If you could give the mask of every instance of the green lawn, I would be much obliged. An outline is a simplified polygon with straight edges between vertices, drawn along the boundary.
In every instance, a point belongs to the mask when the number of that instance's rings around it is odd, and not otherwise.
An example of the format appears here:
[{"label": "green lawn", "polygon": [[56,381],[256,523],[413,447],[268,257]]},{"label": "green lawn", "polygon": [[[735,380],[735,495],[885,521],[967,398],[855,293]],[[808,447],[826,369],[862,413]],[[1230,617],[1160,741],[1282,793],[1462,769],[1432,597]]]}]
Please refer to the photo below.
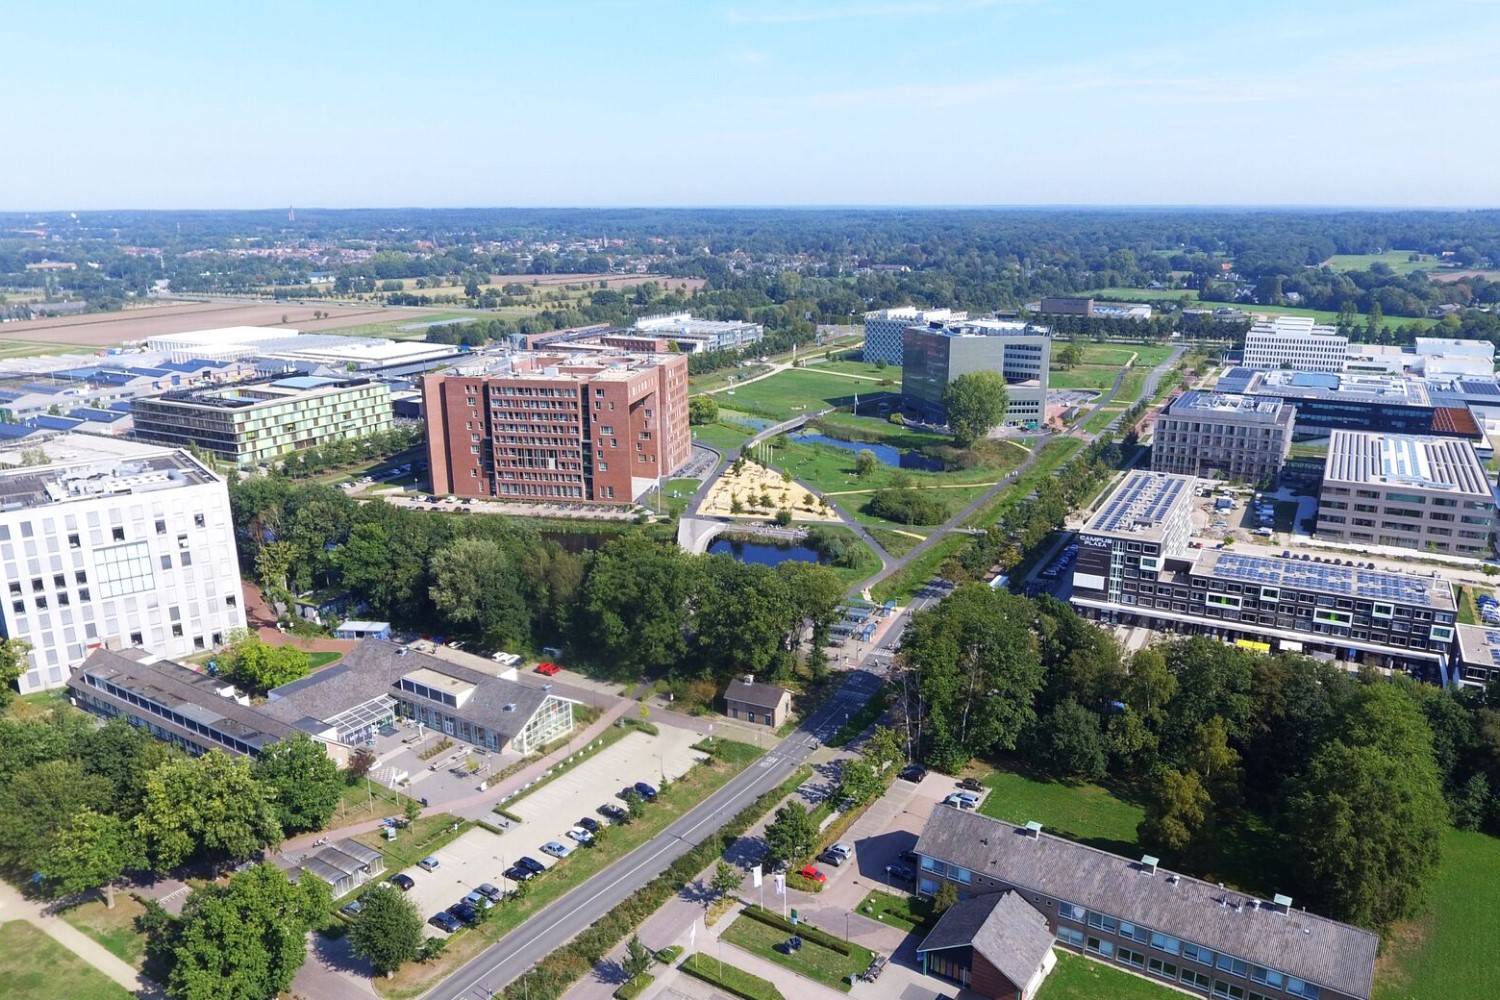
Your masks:
[{"label": "green lawn", "polygon": [[903,569],[872,588],[872,595],[878,603],[893,599],[904,604],[923,586],[937,574],[946,560],[958,554],[970,541],[969,535],[953,533],[940,539]]},{"label": "green lawn", "polygon": [[[807,366],[809,370],[834,372],[857,376],[862,376],[866,379],[891,379],[897,388],[901,384],[902,370],[901,365],[888,365],[883,369],[872,363],[854,360],[846,360],[824,361],[818,360],[809,362]],[[852,379],[851,382],[859,382],[865,379]]]},{"label": "green lawn", "polygon": [[738,997],[750,997],[756,1000],[785,1000],[783,994],[770,982],[724,962],[716,955],[711,956],[701,952],[695,952],[687,957],[679,967],[683,971],[712,985],[721,985]]},{"label": "green lawn", "polygon": [[1097,409],[1090,413],[1083,423],[1084,430],[1095,435],[1102,433],[1126,408],[1121,405]]},{"label": "green lawn", "polygon": [[1427,914],[1417,920],[1394,927],[1385,937],[1385,950],[1376,968],[1375,1000],[1444,1000],[1500,996],[1500,963],[1493,958],[1500,949],[1500,926],[1493,917],[1500,911],[1500,840],[1482,833],[1450,831],[1443,838],[1443,859],[1433,886],[1431,906]]},{"label": "green lawn", "polygon": [[884,528],[871,528],[870,533],[881,546],[892,556],[898,558],[909,552],[922,542],[924,538],[914,537],[904,532],[920,529],[904,528],[900,531]]},{"label": "green lawn", "polygon": [[[356,835],[353,839],[383,854],[387,868],[394,873],[410,866],[458,837],[474,824],[448,814],[420,816],[414,823],[398,832],[397,839],[388,842],[380,833],[372,832]],[[451,828],[456,824],[457,830]]]},{"label": "green lawn", "polygon": [[1182,997],[1181,993],[1115,967],[1067,952],[1060,948],[1054,948],[1058,958],[1057,964],[1037,992],[1037,1000],[1169,1000]]},{"label": "green lawn", "polygon": [[691,428],[693,440],[725,452],[733,452],[740,448],[749,437],[753,436],[755,429],[741,425],[718,422],[713,424],[695,426]]},{"label": "green lawn", "polygon": [[1086,365],[1063,371],[1049,372],[1049,389],[1086,389],[1107,391],[1113,384],[1120,371],[1120,367],[1092,366]]},{"label": "green lawn", "polygon": [[342,658],[343,654],[335,651],[307,652],[309,670],[315,670],[335,663]]},{"label": "green lawn", "polygon": [[113,910],[106,907],[102,899],[95,899],[61,911],[60,916],[75,928],[83,932],[128,964],[138,969],[142,966],[145,949],[145,937],[134,929],[134,920],[145,912],[144,907],[134,898],[122,892],[117,892]]},{"label": "green lawn", "polygon": [[1046,831],[1129,857],[1139,856],[1140,851],[1136,842],[1136,828],[1145,814],[1141,807],[1118,797],[1108,789],[1088,783],[1069,784],[1034,779],[1015,772],[998,771],[981,779],[991,790],[980,805],[980,813],[1020,825],[1033,820],[1042,824]]},{"label": "green lawn", "polygon": [[[1324,261],[1321,266],[1330,268],[1337,271],[1369,270],[1372,265],[1379,263],[1385,264],[1398,274],[1408,274],[1418,270],[1435,271],[1439,266],[1438,260],[1429,254],[1422,254],[1409,250],[1389,250],[1378,254],[1337,254]],[[1418,257],[1414,261],[1408,259],[1414,256]]]},{"label": "green lawn", "polygon": [[985,528],[997,521],[1005,510],[1028,495],[1043,479],[1052,477],[1058,468],[1084,446],[1084,442],[1076,438],[1053,438],[1044,445],[1035,462],[1008,488],[1002,491],[990,502],[980,508],[964,522],[967,527]]},{"label": "green lawn", "polygon": [[1145,302],[1176,302],[1185,296],[1196,300],[1197,294],[1195,289],[1159,289],[1116,287],[1096,289],[1079,295],[1083,297],[1090,297],[1100,300]]},{"label": "green lawn", "polygon": [[870,918],[904,929],[909,933],[918,929],[925,930],[935,923],[931,898],[898,896],[877,890],[870,892],[858,906],[857,912]]},{"label": "green lawn", "polygon": [[10,921],[0,926],[0,983],[4,983],[3,994],[8,1000],[130,1000],[131,994],[35,927],[23,921]]},{"label": "green lawn", "polygon": [[883,392],[900,392],[897,386],[882,387],[873,382],[854,379],[812,369],[793,369],[718,394],[719,403],[778,421],[840,405],[848,405],[856,394],[867,397]]},{"label": "green lawn", "polygon": [[789,955],[774,947],[791,937],[787,932],[742,915],[720,935],[727,942],[825,985],[844,992],[850,992],[849,975],[864,973],[873,959],[873,953],[859,945],[850,945],[851,954],[845,955],[805,937],[801,948]]}]

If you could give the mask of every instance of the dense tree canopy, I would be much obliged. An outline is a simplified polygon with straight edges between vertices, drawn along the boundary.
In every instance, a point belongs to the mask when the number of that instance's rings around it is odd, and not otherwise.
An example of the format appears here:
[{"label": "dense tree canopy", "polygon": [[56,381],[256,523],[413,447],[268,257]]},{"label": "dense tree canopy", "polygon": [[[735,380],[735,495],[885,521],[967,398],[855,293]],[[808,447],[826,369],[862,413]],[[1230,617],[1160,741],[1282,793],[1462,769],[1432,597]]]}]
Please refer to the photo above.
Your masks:
[{"label": "dense tree canopy", "polygon": [[949,383],[942,394],[949,427],[957,444],[961,447],[968,447],[1004,421],[1009,398],[1004,377],[998,371],[980,370],[961,374]]}]

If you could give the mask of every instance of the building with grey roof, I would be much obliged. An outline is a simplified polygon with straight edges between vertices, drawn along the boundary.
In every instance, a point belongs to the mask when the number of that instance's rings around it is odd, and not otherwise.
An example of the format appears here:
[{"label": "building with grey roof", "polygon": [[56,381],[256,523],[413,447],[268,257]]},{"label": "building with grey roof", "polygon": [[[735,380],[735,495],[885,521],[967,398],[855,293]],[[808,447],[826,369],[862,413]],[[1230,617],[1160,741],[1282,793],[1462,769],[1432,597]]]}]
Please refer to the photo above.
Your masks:
[{"label": "building with grey roof", "polygon": [[1152,467],[1154,471],[1202,476],[1217,472],[1228,479],[1256,483],[1276,476],[1290,452],[1296,409],[1282,400],[1216,392],[1189,391],[1174,401],[1155,420],[1152,442]]},{"label": "building with grey roof", "polygon": [[945,880],[955,885],[962,900],[1012,891],[1043,916],[1058,942],[1092,958],[1130,969],[1194,992],[1234,1000],[1369,1000],[1379,941],[1374,933],[1294,908],[1292,899],[1279,895],[1268,901],[1159,868],[1155,857],[1132,860],[1046,834],[1035,824],[1016,826],[956,808],[935,807],[915,849],[920,858],[918,893],[933,896]]},{"label": "building with grey roof", "polygon": [[1474,448],[1466,441],[1450,438],[1343,431],[1334,431],[1330,437],[1319,501],[1317,532],[1319,538],[1399,547],[1484,559],[1492,550],[1490,541],[1495,525],[1495,490]]},{"label": "building with grey roof", "polygon": [[725,689],[726,714],[730,717],[768,726],[773,729],[778,728],[785,722],[790,712],[792,698],[788,690],[779,686],[755,682],[752,674],[739,680],[731,681]]},{"label": "building with grey roof", "polygon": [[881,360],[890,365],[901,365],[903,360],[903,334],[906,327],[959,322],[969,319],[967,312],[948,309],[920,310],[911,305],[868,312],[864,313],[864,332],[863,359],[871,364]]},{"label": "building with grey roof", "polygon": [[924,973],[944,978],[990,1000],[1030,1000],[1057,961],[1052,946],[1055,938],[1046,917],[1025,901],[1016,891],[980,895],[962,900],[947,909],[916,950]]}]

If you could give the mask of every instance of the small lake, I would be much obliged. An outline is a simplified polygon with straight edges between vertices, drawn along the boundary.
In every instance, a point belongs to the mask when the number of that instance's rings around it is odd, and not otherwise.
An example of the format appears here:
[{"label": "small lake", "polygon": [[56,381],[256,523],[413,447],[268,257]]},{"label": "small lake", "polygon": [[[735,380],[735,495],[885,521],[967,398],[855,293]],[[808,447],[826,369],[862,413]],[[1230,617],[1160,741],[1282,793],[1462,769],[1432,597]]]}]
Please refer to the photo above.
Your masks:
[{"label": "small lake", "polygon": [[733,539],[717,538],[712,542],[707,550],[709,554],[729,554],[739,561],[773,567],[785,561],[823,562],[822,557],[814,550],[804,545],[779,545],[767,542],[751,542]]},{"label": "small lake", "polygon": [[565,551],[575,555],[581,555],[601,548],[608,543],[622,536],[623,532],[561,531],[542,529],[537,532],[543,540],[554,542]]},{"label": "small lake", "polygon": [[820,433],[804,431],[792,436],[791,440],[832,446],[857,455],[861,451],[870,450],[880,462],[889,466],[915,471],[926,471],[939,472],[945,469],[945,463],[915,451],[903,451],[892,446],[883,444],[852,442],[834,438]]}]

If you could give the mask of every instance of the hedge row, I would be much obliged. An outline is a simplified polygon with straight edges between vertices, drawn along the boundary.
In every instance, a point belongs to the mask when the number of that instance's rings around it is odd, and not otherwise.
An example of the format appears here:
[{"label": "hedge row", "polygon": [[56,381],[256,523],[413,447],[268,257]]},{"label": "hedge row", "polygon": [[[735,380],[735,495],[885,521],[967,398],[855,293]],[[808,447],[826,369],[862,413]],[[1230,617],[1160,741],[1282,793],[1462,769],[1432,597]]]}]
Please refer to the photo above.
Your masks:
[{"label": "hedge row", "polygon": [[502,994],[505,1000],[556,1000],[589,971],[614,947],[668,900],[674,896],[700,872],[719,857],[727,845],[739,837],[768,810],[802,783],[806,777],[805,769],[800,768],[784,783],[759,797],[714,834],[708,837],[652,880],[570,941],[537,963],[526,976],[524,984],[520,978],[506,986]]},{"label": "hedge row", "polygon": [[745,1000],[785,1000],[784,996],[771,982],[698,952],[691,955],[678,967],[688,974]]},{"label": "hedge row", "polygon": [[793,924],[790,920],[773,911],[768,910],[756,905],[749,905],[743,910],[743,914],[762,923],[798,936],[846,956],[851,955],[851,950],[847,942],[806,923]]},{"label": "hedge row", "polygon": [[655,953],[655,957],[658,962],[663,964],[672,965],[683,952],[682,946],[674,944],[661,949]]},{"label": "hedge row", "polygon": [[627,981],[614,991],[613,995],[616,1000],[632,1000],[641,993],[654,981],[654,977],[649,973],[642,973]]},{"label": "hedge row", "polygon": [[805,892],[816,894],[821,892],[824,887],[824,883],[805,877],[797,872],[792,872],[787,875],[786,880],[789,887]]}]

